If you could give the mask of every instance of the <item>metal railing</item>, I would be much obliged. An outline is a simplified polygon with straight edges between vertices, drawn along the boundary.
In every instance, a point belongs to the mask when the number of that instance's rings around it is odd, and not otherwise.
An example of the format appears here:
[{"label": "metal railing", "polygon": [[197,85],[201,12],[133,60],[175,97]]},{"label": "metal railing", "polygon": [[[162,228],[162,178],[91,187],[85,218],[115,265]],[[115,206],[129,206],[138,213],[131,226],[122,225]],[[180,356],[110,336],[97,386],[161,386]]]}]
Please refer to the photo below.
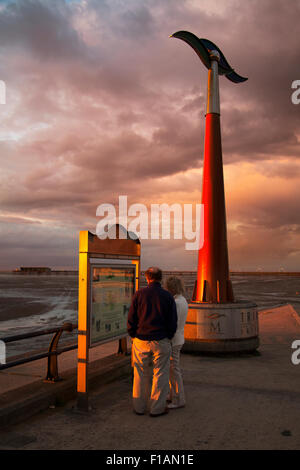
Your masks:
[{"label": "metal railing", "polygon": [[[58,363],[57,359],[59,355],[65,352],[73,350],[78,348],[78,343],[69,345],[59,349],[58,348],[59,339],[64,331],[71,332],[74,330],[78,329],[78,324],[73,324],[69,322],[65,322],[62,326],[54,328],[30,332],[22,334],[5,337],[0,338],[5,344],[35,337],[45,335],[54,334],[51,340],[48,351],[29,356],[18,358],[4,364],[0,364],[0,371],[6,369],[44,358],[48,358],[47,365],[47,373],[44,382],[56,382],[62,380],[59,376],[58,369]],[[119,339],[117,355],[124,355],[128,354],[126,337],[125,337]],[[115,337],[110,340],[114,341]]]},{"label": "metal railing", "polygon": [[50,343],[48,351],[29,356],[23,357],[0,365],[0,371],[9,368],[44,358],[48,357],[47,368],[47,372],[45,380],[47,382],[56,382],[61,380],[58,373],[58,363],[57,359],[58,355],[71,350],[77,349],[77,343],[58,349],[59,339],[64,331],[70,332],[78,328],[78,325],[68,322],[59,327],[31,332],[27,333],[0,338],[5,344],[35,337],[45,335],[54,334]]}]

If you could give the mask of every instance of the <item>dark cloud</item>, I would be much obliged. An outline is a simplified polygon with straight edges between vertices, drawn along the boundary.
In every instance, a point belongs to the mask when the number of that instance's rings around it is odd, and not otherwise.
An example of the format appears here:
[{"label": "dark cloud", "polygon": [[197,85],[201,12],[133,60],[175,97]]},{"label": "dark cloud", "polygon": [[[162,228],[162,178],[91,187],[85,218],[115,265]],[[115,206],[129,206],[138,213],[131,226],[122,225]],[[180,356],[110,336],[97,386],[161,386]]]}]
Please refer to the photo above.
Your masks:
[{"label": "dark cloud", "polygon": [[36,223],[30,224],[25,223],[21,224],[7,221],[3,222],[0,218],[0,224],[1,242],[2,246],[1,251],[1,269],[14,268],[24,265],[39,265],[55,267],[58,266],[68,266],[76,268],[77,264],[77,258],[75,254],[78,246],[78,234],[75,230],[71,231],[57,224],[48,225]]},{"label": "dark cloud", "polygon": [[251,270],[256,271],[259,269],[267,271],[279,271],[282,267],[287,271],[299,271],[299,236],[296,240],[293,233],[286,230],[276,230],[268,229],[254,225],[241,225],[233,231],[229,229],[228,234],[228,242],[230,262],[230,270]]},{"label": "dark cloud", "polygon": [[85,47],[77,33],[72,26],[70,20],[72,13],[71,6],[65,2],[60,0],[53,0],[50,2],[43,0],[21,0],[9,4],[1,11],[0,20],[0,38],[1,48],[8,47],[12,50],[28,53],[29,52],[43,61],[50,59],[57,61],[67,59],[74,58],[78,59],[85,51]]},{"label": "dark cloud", "polygon": [[[224,162],[227,168],[248,162],[257,166],[256,171],[278,184],[278,176],[282,181],[282,187],[290,188],[278,196],[265,194],[262,184],[252,186],[248,193],[235,184],[233,197],[228,197],[228,221],[244,227],[242,232],[231,228],[232,239],[242,257],[257,226],[267,239],[274,232],[274,240],[285,228],[290,234],[281,255],[289,257],[289,249],[294,250],[295,227],[300,227],[298,204],[299,169],[296,163],[299,156],[299,108],[291,103],[291,82],[299,77],[299,44],[298,32],[299,4],[296,0],[230,1],[225,3],[170,0],[152,0],[127,2],[90,0],[86,2],[21,0],[5,4],[0,11],[0,32],[1,76],[7,83],[7,106],[1,108],[1,153],[2,157],[1,208],[15,218],[16,225],[21,226],[22,215],[50,221],[58,226],[63,220],[70,230],[96,226],[96,207],[103,202],[117,202],[119,194],[127,194],[132,202],[150,203],[162,198],[173,202],[189,200],[193,191],[200,191],[203,153],[205,102],[207,72],[192,49],[182,42],[167,36],[181,28],[212,40],[221,48],[238,73],[250,77],[247,82],[237,85],[220,76],[222,128]],[[160,250],[167,261],[183,247],[175,244],[167,256],[165,248]],[[239,235],[244,237],[242,245],[238,240]],[[42,244],[48,244],[47,239],[42,237]],[[24,241],[30,232],[24,231]]]}]

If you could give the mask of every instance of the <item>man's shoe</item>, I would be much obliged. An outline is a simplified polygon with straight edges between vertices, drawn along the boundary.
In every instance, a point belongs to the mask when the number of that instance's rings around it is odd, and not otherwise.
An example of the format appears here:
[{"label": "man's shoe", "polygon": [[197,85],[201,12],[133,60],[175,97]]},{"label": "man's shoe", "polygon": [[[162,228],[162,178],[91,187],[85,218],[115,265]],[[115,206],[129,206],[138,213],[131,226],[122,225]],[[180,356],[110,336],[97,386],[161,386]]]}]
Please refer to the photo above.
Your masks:
[{"label": "man's shoe", "polygon": [[158,414],[154,414],[150,413],[150,417],[156,417],[161,416],[167,414],[168,414],[169,411],[167,407],[163,412]]},{"label": "man's shoe", "polygon": [[135,410],[133,410],[134,413],[138,415],[143,415],[146,413],[142,412],[138,412]]},{"label": "man's shoe", "polygon": [[167,405],[167,408],[169,409],[173,409],[182,408],[186,406],[184,405],[178,405],[171,403]]}]

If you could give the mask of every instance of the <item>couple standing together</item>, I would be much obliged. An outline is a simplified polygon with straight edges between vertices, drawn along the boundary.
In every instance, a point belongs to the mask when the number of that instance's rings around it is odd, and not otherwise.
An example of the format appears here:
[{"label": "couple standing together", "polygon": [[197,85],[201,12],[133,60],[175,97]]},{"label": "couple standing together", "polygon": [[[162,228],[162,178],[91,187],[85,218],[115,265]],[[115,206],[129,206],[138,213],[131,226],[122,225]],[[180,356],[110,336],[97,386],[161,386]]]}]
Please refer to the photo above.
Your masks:
[{"label": "couple standing together", "polygon": [[[127,330],[132,339],[132,364],[134,369],[133,392],[133,403],[134,411],[138,414],[145,414],[147,410],[148,399],[150,395],[150,416],[154,417],[166,414],[169,409],[184,407],[185,401],[183,382],[179,362],[181,349],[184,342],[184,327],[188,310],[187,300],[183,296],[183,286],[181,280],[176,277],[169,277],[166,282],[166,290],[161,286],[162,272],[158,267],[150,267],[145,274],[148,286],[139,290],[134,294],[128,315]],[[153,364],[152,385],[150,394],[150,359]]]}]

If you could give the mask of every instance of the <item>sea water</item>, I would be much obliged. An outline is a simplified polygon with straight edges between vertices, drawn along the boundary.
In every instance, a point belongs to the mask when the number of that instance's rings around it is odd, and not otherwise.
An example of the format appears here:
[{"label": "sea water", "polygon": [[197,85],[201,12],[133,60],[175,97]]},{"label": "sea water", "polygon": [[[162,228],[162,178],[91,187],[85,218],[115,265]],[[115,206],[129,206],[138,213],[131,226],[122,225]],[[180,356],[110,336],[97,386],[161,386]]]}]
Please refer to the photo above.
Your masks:
[{"label": "sea water", "polygon": [[[78,275],[56,275],[52,274],[34,275],[24,275],[9,273],[2,274],[0,276],[0,339],[9,336],[45,329],[56,328],[66,322],[77,323],[78,319]],[[231,276],[235,298],[237,300],[246,300],[255,302],[260,310],[282,305],[291,304],[300,316],[300,277],[294,276],[272,275],[247,275],[239,274]],[[47,350],[52,337],[47,335],[7,344],[7,359],[31,351]],[[183,276],[187,291],[188,300],[191,295],[196,275],[190,273]],[[75,343],[77,332],[63,334],[59,344]],[[144,279],[142,285],[146,285]]]}]

